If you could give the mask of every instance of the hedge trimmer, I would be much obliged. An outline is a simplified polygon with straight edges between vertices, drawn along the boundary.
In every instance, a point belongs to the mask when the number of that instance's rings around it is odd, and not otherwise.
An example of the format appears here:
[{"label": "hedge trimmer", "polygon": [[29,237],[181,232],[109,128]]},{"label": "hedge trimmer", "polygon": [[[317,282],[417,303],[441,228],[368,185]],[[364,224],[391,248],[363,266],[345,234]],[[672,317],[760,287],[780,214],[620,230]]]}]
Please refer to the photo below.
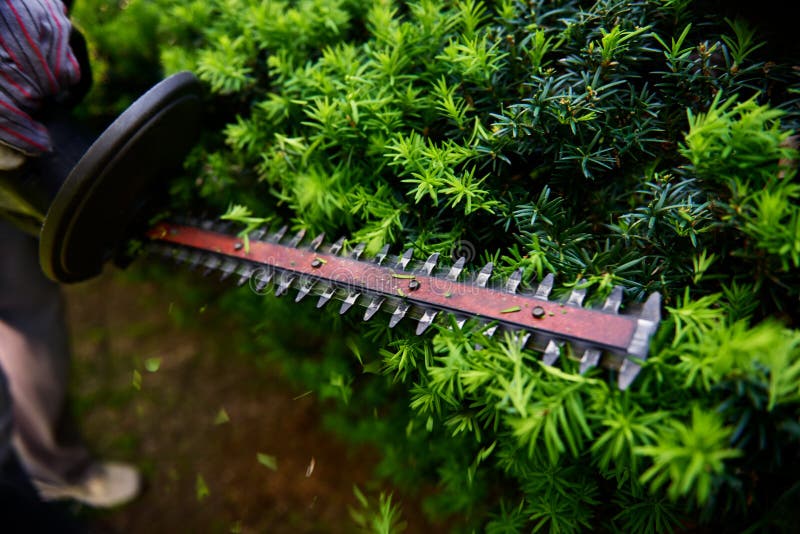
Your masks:
[{"label": "hedge trimmer", "polygon": [[394,327],[405,318],[417,320],[416,335],[422,335],[443,315],[452,315],[460,328],[472,317],[486,324],[485,335],[490,336],[501,330],[520,334],[521,342],[542,352],[544,364],[554,365],[564,352],[576,355],[582,373],[599,365],[618,370],[618,386],[626,389],[636,377],[660,319],[660,295],[654,292],[642,306],[619,313],[624,292],[617,286],[599,307],[583,307],[586,291],[579,283],[564,300],[550,299],[555,277],[547,274],[532,291],[520,291],[522,270],[514,272],[500,287],[491,282],[492,264],[488,263],[474,276],[462,276],[466,258],[459,258],[449,267],[440,268],[437,253],[423,262],[413,261],[411,249],[398,256],[390,255],[388,244],[372,258],[362,259],[366,245],[346,246],[344,238],[325,246],[321,235],[306,243],[303,232],[285,240],[286,227],[273,233],[264,228],[245,236],[229,235],[212,222],[189,220],[159,222],[149,228],[136,222],[144,220],[142,206],[151,200],[153,189],[166,170],[178,165],[192,145],[199,127],[199,85],[192,74],[181,73],[161,82],[126,110],[74,163],[63,152],[41,162],[17,181],[27,186],[15,195],[37,208],[24,210],[28,223],[35,212],[48,213],[41,221],[40,258],[44,271],[55,280],[72,283],[96,275],[107,260],[116,257],[132,237],[146,235],[145,248],[178,261],[246,283],[261,294],[272,283],[278,296],[296,289],[296,302],[314,295],[319,309],[334,300],[339,302],[342,315],[356,305],[364,306],[364,321],[381,311],[389,313],[389,327]]}]

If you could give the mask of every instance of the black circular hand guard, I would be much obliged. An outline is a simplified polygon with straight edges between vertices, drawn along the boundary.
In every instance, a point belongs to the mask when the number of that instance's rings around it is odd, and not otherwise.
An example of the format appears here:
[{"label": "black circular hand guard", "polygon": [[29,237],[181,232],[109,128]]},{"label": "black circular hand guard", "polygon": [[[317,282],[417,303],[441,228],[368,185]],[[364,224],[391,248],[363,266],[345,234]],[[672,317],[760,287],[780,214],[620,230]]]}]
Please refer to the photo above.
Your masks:
[{"label": "black circular hand guard", "polygon": [[40,261],[45,274],[58,282],[78,282],[99,274],[104,263],[115,255],[129,237],[131,227],[150,197],[150,190],[169,179],[169,173],[178,169],[197,138],[200,127],[200,84],[192,73],[184,72],[169,77],[152,88],[129,107],[96,139],[69,172],[51,203],[43,223],[40,239]]}]

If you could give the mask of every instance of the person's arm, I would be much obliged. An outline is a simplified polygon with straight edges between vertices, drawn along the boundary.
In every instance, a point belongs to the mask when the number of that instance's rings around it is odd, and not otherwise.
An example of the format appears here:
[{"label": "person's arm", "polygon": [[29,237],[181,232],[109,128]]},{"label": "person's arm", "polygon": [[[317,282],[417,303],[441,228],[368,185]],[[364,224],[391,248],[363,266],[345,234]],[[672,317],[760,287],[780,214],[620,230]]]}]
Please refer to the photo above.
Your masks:
[{"label": "person's arm", "polygon": [[0,0],[0,165],[19,165],[23,156],[34,156],[52,150],[51,141],[46,128],[35,119],[35,115],[42,107],[65,97],[71,87],[76,86],[81,78],[81,67],[70,46],[72,28],[64,3],[59,0]]}]

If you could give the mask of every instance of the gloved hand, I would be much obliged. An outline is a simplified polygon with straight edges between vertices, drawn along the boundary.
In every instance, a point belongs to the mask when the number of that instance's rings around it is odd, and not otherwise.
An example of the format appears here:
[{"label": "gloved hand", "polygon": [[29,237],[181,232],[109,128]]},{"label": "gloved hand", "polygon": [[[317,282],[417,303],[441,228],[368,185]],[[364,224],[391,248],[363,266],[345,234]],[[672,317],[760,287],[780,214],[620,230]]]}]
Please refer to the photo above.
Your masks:
[{"label": "gloved hand", "polygon": [[46,128],[31,116],[48,103],[67,98],[70,88],[75,86],[81,81],[81,67],[70,45],[72,27],[68,18],[65,5],[59,0],[7,0],[0,3],[0,167],[6,161],[5,165],[19,164],[19,155],[10,150],[30,156],[50,151],[52,147],[50,137]]}]

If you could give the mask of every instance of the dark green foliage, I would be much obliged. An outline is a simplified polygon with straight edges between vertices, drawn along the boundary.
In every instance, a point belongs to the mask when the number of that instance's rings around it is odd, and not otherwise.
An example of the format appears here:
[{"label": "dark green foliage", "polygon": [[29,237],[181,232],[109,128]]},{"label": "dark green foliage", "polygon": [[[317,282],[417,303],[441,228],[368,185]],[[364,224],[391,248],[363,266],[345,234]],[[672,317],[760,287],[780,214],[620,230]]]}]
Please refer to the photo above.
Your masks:
[{"label": "dark green foliage", "polygon": [[[571,360],[551,369],[512,338],[486,339],[474,325],[422,339],[379,323],[344,325],[317,339],[325,345],[323,362],[286,357],[287,371],[323,395],[341,399],[340,408],[327,415],[332,426],[355,441],[373,441],[384,453],[378,474],[405,488],[431,484],[437,488],[425,507],[432,515],[461,517],[461,525],[493,532],[603,530],[665,532],[699,521],[727,529],[773,525],[796,498],[800,356],[797,309],[800,292],[800,225],[794,128],[800,119],[798,72],[783,60],[783,45],[764,41],[747,19],[719,17],[711,3],[671,0],[539,1],[421,0],[161,1],[162,59],[167,70],[193,69],[210,87],[211,136],[189,161],[190,178],[174,186],[176,207],[196,201],[221,212],[235,203],[227,218],[267,217],[314,231],[342,232],[374,251],[384,244],[413,245],[420,255],[467,249],[499,264],[500,277],[523,267],[527,284],[555,272],[563,292],[581,283],[596,302],[619,283],[630,302],[658,290],[666,297],[665,318],[640,375],[629,391],[619,392],[603,370],[580,376]],[[266,301],[244,310],[241,295],[232,305],[259,328]]]}]

